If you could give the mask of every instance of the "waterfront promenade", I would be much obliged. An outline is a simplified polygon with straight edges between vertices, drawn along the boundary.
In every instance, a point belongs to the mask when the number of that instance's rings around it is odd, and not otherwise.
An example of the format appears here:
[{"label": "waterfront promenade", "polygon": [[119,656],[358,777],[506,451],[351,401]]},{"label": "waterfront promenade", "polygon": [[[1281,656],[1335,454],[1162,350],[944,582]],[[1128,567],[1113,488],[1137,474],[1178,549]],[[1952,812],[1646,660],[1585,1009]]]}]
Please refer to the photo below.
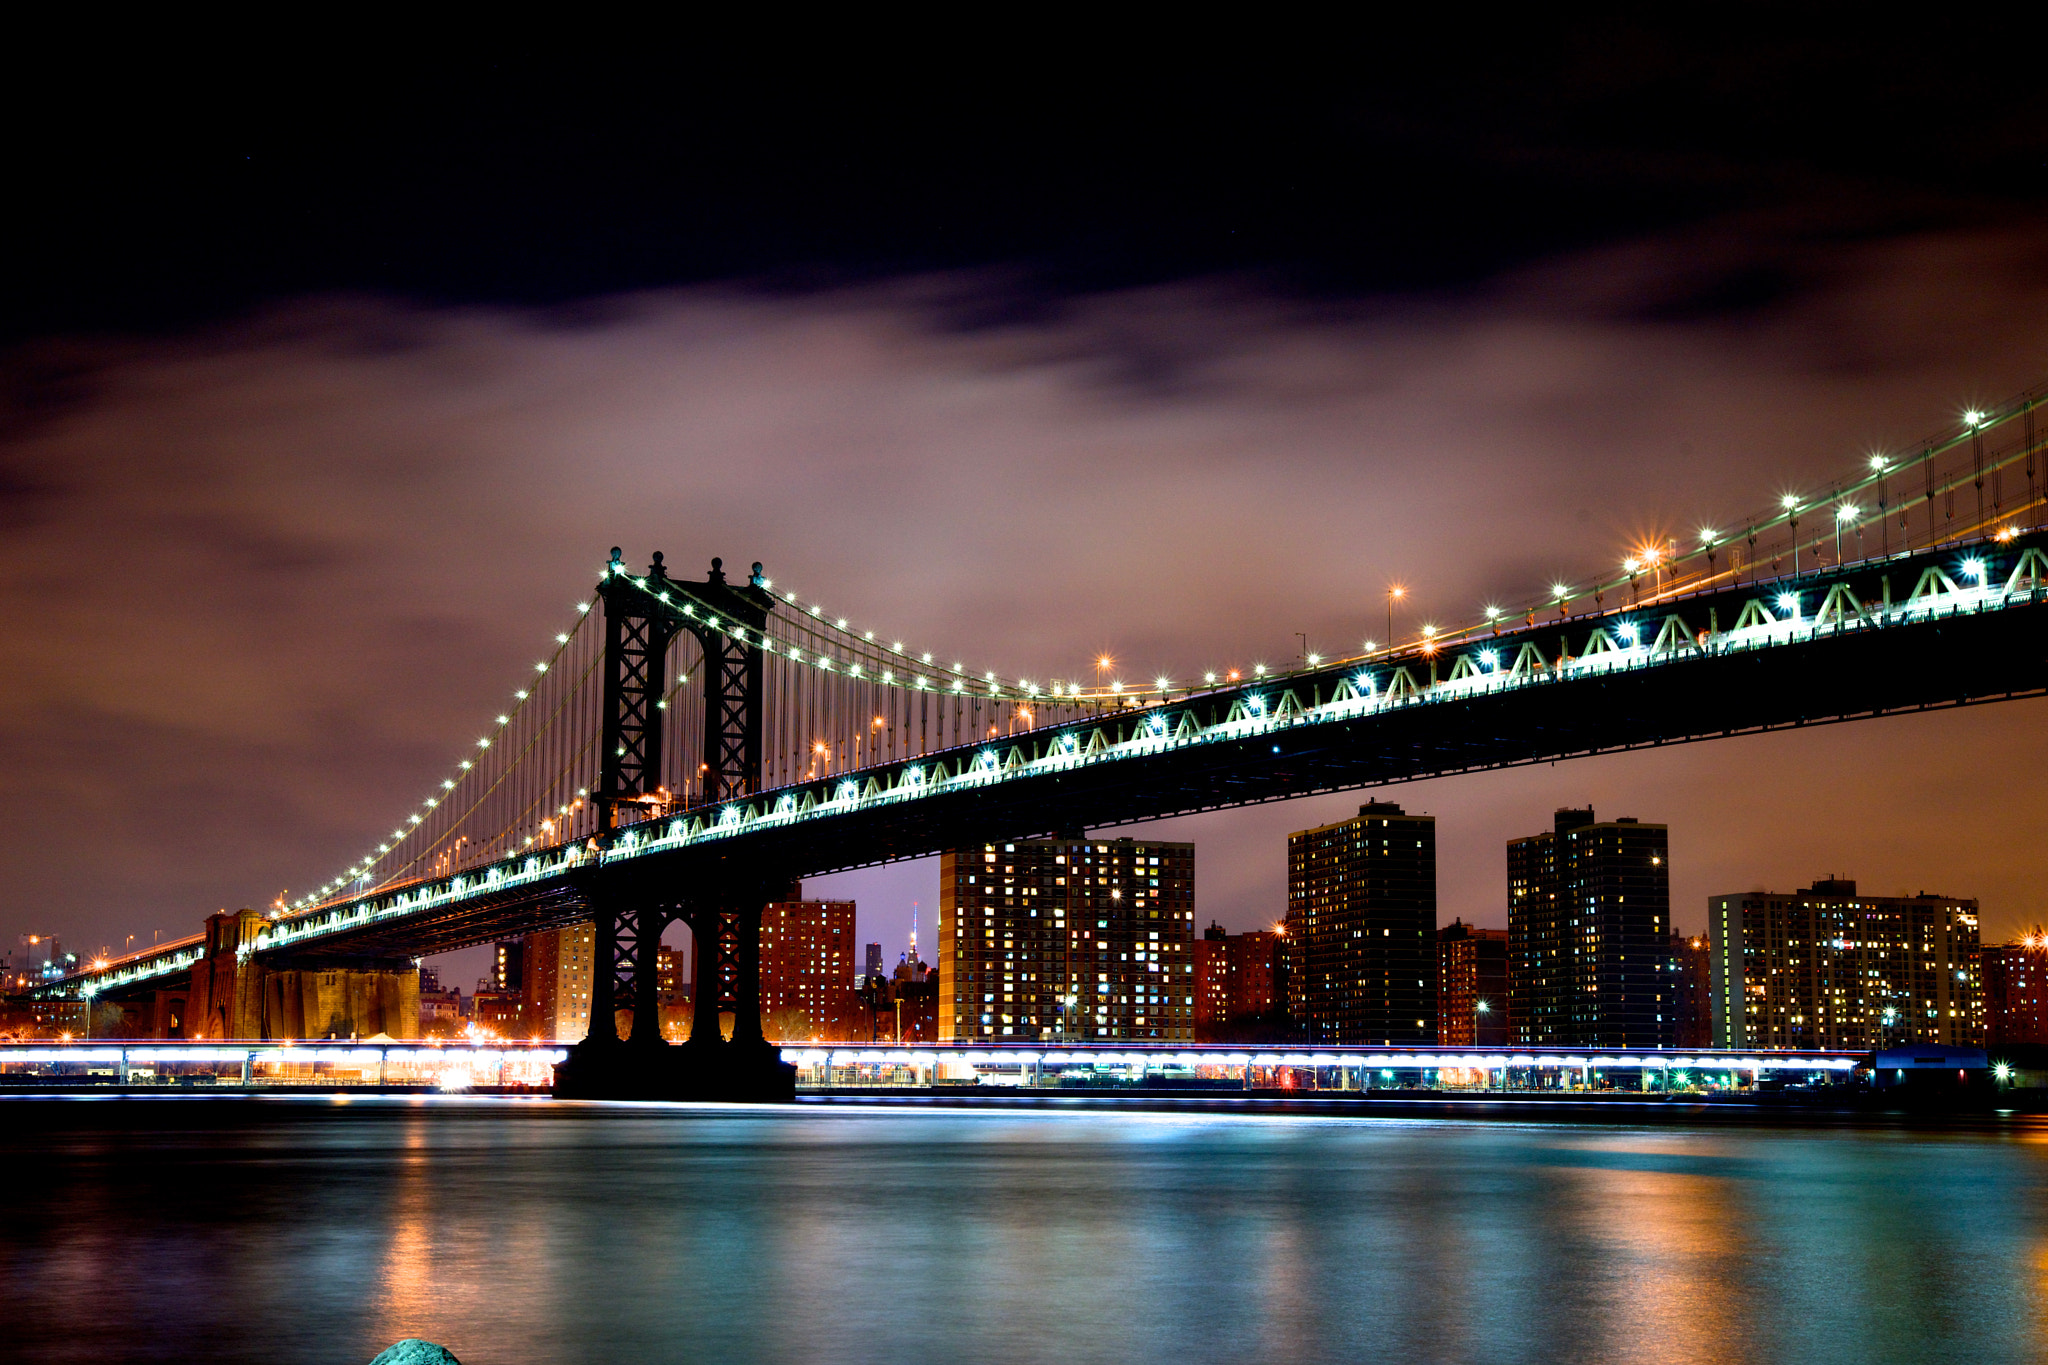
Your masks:
[{"label": "waterfront promenade", "polygon": [[[1848,1052],[1672,1052],[1637,1050],[1300,1047],[1260,1048],[1141,1046],[970,1047],[862,1044],[784,1047],[781,1059],[797,1067],[798,1092],[913,1091],[939,1098],[980,1091],[1284,1091],[1338,1095],[1373,1092],[1708,1094],[1847,1087],[1870,1055]],[[547,1042],[468,1044],[341,1042],[231,1042],[80,1041],[0,1044],[0,1092],[8,1088],[250,1089],[403,1089],[446,1092],[546,1090],[567,1046]]]}]

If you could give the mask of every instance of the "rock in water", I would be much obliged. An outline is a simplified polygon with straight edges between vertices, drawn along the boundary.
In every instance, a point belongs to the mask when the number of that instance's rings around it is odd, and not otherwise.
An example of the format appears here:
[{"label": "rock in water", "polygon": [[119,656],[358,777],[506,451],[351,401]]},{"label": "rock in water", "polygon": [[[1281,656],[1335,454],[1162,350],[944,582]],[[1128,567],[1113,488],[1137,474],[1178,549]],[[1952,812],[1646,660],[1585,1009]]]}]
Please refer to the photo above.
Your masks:
[{"label": "rock in water", "polygon": [[420,1339],[405,1339],[394,1344],[374,1358],[369,1365],[460,1365],[456,1356],[443,1346]]}]

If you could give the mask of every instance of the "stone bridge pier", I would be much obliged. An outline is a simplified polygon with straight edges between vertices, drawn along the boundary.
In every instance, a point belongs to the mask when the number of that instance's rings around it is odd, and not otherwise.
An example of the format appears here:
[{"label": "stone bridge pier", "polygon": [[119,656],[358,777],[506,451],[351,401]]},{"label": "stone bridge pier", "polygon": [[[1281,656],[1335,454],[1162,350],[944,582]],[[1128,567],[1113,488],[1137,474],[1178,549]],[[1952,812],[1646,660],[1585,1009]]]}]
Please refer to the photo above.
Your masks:
[{"label": "stone bridge pier", "polygon": [[382,1035],[398,1041],[419,1037],[419,974],[412,958],[297,958],[273,962],[243,952],[266,922],[260,913],[245,909],[213,915],[207,920],[205,957],[193,966],[190,987],[185,996],[181,1032],[186,1038],[253,1039],[367,1038]]}]

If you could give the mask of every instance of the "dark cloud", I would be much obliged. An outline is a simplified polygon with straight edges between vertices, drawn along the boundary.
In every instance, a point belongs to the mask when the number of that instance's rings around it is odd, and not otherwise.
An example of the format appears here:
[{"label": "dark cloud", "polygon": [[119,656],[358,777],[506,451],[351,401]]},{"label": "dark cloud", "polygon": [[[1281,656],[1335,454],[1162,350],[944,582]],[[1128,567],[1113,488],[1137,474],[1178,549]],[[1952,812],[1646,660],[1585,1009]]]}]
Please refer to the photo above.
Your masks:
[{"label": "dark cloud", "polygon": [[[1460,618],[1611,564],[1644,532],[1681,533],[1841,476],[1870,442],[1903,446],[1972,400],[2015,392],[2040,377],[2048,331],[2041,234],[2029,226],[1814,243],[1787,232],[1669,233],[1546,260],[1453,291],[1310,300],[1240,275],[1017,302],[1015,276],[962,271],[797,294],[710,287],[608,297],[574,308],[436,307],[363,295],[283,304],[191,334],[75,348],[60,401],[6,431],[0,470],[30,493],[0,546],[0,788],[12,818],[0,931],[59,930],[92,945],[321,881],[440,775],[571,615],[613,543],[692,572],[712,555],[766,562],[777,581],[888,634],[1013,676],[1083,676],[1102,649],[1143,675],[1292,657],[1297,630],[1328,654],[1384,633],[1384,585],[1405,580],[1418,620]],[[1985,897],[1994,929],[2046,912],[2022,828],[2048,766],[2039,702],[1425,784],[1393,795],[1442,819],[1446,913],[1501,921],[1501,840],[1543,826],[1556,804],[1671,821],[1681,925],[1710,891],[1843,872],[1888,891],[1906,883]],[[1241,927],[1279,912],[1285,831],[1344,814],[1347,797],[1174,823],[1202,840],[1200,909]],[[849,876],[873,916],[862,930],[897,943],[910,901],[936,898],[929,867]]]}]

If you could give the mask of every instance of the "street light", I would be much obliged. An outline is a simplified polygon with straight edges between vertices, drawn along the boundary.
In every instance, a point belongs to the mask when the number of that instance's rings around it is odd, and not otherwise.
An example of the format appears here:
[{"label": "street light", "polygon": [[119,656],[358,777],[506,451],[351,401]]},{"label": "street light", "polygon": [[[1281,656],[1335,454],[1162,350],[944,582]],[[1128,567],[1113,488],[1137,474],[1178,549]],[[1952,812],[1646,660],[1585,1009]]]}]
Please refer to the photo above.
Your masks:
[{"label": "street light", "polygon": [[1405,587],[1397,584],[1389,586],[1387,598],[1387,632],[1389,649],[1393,648],[1395,638],[1392,621],[1393,605],[1395,600],[1405,596]]}]

